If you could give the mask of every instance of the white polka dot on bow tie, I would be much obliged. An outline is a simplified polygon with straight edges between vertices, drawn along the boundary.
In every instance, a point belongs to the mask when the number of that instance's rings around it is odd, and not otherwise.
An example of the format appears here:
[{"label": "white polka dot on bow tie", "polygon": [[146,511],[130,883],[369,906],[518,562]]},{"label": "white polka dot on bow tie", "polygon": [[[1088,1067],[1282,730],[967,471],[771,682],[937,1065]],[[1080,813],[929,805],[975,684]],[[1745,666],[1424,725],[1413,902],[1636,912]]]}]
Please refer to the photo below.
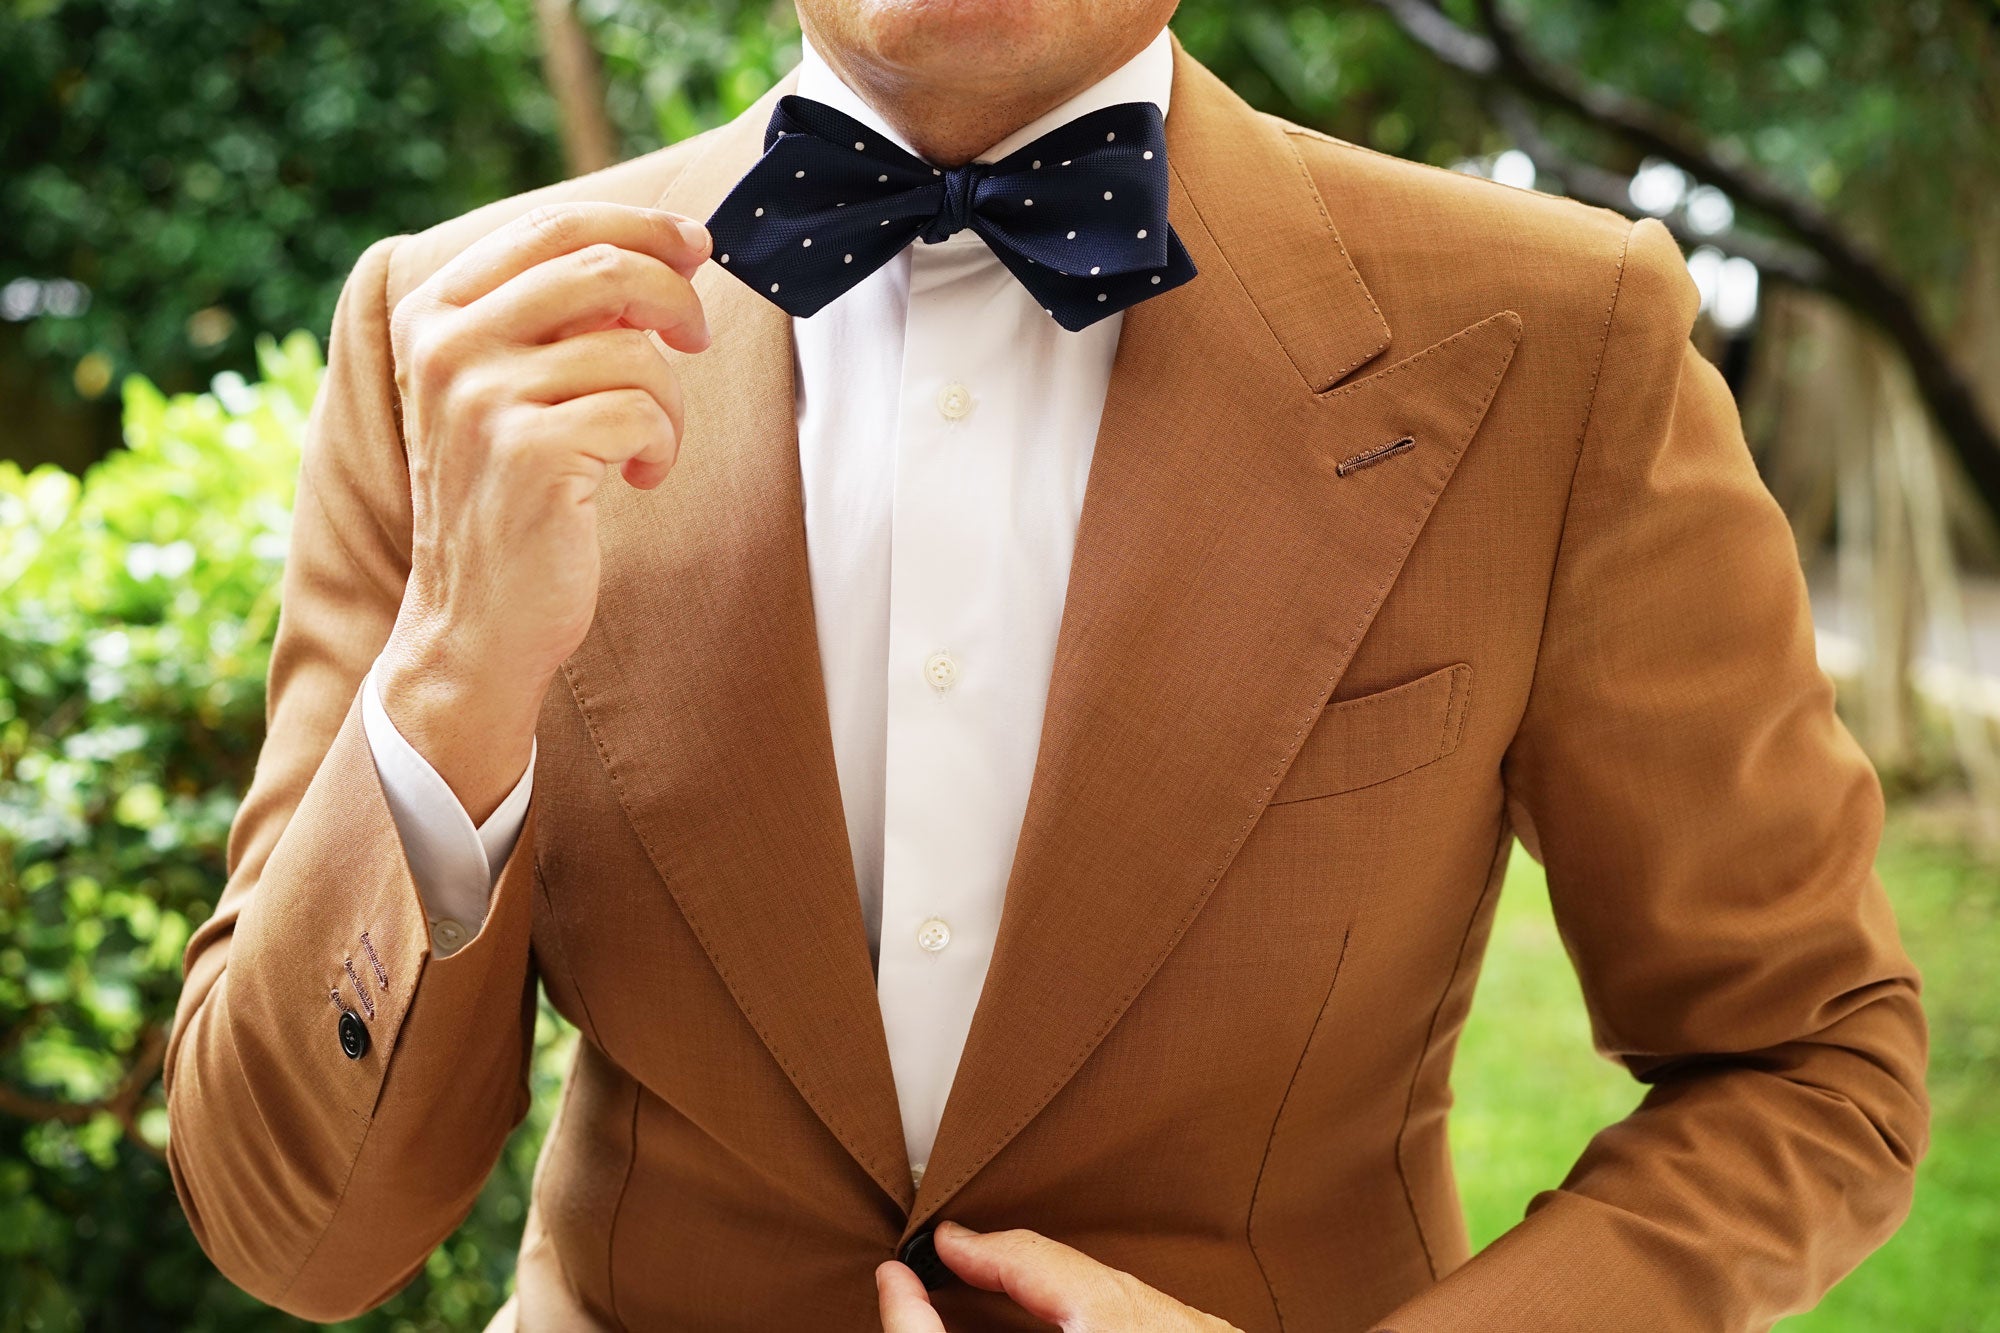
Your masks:
[{"label": "white polka dot on bow tie", "polygon": [[1107,294],[1101,292],[1096,296],[1098,301],[1102,302],[1107,300]]},{"label": "white polka dot on bow tie", "polygon": [[1113,193],[1110,191],[1105,191],[1103,195],[1104,200],[1109,201],[1113,199]]},{"label": "white polka dot on bow tie", "polygon": [[865,146],[863,141],[856,141],[854,145],[856,151],[863,151]]},{"label": "white polka dot on bow tie", "polygon": [[812,239],[808,237],[803,239],[801,247],[808,248],[812,245]]},{"label": "white polka dot on bow tie", "polygon": [[1155,285],[1159,284],[1161,282],[1161,278],[1158,274],[1151,277],[1151,283]]},{"label": "white polka dot on bow tie", "polygon": [[728,253],[724,253],[719,256],[719,263],[726,265],[730,262],[730,256]]},{"label": "white polka dot on bow tie", "polygon": [[1032,160],[1031,169],[1039,169],[1042,165],[1041,159]]},{"label": "white polka dot on bow tie", "polygon": [[1066,239],[1074,240],[1076,237],[1076,232],[1073,230],[1067,232]]},{"label": "white polka dot on bow tie", "polygon": [[845,207],[845,201],[840,201],[835,204],[837,208],[841,207]]},{"label": "white polka dot on bow tie", "polygon": [[844,254],[843,263],[851,263],[853,258],[852,253]]},{"label": "white polka dot on bow tie", "polygon": [[878,225],[883,226],[889,225],[890,221],[889,219],[882,219]]},{"label": "white polka dot on bow tie", "polygon": [[1142,153],[1142,158],[1145,160],[1151,160],[1154,155],[1151,150],[1147,150]]},{"label": "white polka dot on bow tie", "polygon": [[878,183],[886,183],[888,179],[887,174],[881,174],[877,176]]},{"label": "white polka dot on bow tie", "polygon": [[1034,202],[1031,197],[1024,200],[1024,206],[1032,206]]},{"label": "white polka dot on bow tie", "polygon": [[1136,235],[1138,239],[1145,239],[1147,236],[1147,230],[1142,228],[1137,231]]},{"label": "white polka dot on bow tie", "polygon": [[795,179],[804,177],[805,173],[802,169],[795,171]]},{"label": "white polka dot on bow tie", "polygon": [[1107,142],[1111,142],[1115,140],[1115,132],[1107,132],[1106,139]]},{"label": "white polka dot on bow tie", "polygon": [[770,287],[770,292],[774,294],[780,290],[780,284],[774,282]]},{"label": "white polka dot on bow tie", "polygon": [[1091,275],[1095,276],[1101,272],[1101,268],[1098,266],[1093,266],[1090,271]]},{"label": "white polka dot on bow tie", "polygon": [[1071,165],[1071,160],[1063,160],[1061,165],[1066,167]]},{"label": "white polka dot on bow tie", "polygon": [[757,207],[754,212],[754,216],[760,217],[763,216],[765,211],[763,207]]},{"label": "white polka dot on bow tie", "polygon": [[932,173],[934,176],[938,176],[942,174],[940,169],[933,168]]}]

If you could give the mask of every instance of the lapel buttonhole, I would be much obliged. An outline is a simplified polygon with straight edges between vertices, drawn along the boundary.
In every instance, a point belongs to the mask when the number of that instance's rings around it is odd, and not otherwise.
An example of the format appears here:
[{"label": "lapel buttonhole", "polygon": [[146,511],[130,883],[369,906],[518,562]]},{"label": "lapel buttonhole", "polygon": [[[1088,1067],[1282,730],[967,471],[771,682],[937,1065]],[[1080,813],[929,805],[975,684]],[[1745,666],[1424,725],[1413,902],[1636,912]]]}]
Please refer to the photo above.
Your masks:
[{"label": "lapel buttonhole", "polygon": [[1339,462],[1336,466],[1336,474],[1343,477],[1350,472],[1373,464],[1414,447],[1415,441],[1413,437],[1405,436],[1389,443],[1364,451]]}]

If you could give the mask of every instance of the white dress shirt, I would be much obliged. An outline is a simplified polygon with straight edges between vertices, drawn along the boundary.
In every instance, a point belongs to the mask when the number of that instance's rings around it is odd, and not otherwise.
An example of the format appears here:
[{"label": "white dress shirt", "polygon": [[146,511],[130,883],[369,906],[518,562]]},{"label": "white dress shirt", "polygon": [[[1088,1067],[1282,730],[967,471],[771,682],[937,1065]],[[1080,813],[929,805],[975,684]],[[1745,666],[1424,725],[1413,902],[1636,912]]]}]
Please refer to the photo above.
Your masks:
[{"label": "white dress shirt", "polygon": [[[913,1177],[921,1178],[984,981],[1031,783],[1075,537],[1122,317],[1114,314],[1077,333],[1063,331],[969,229],[932,246],[917,242],[813,317],[795,320],[797,416],[810,580],[836,767]],[[459,948],[475,931],[525,815],[534,764],[500,808],[476,830],[449,788],[387,719],[371,671],[362,700],[365,728],[440,954]],[[1167,112],[1173,60],[1165,31],[1123,67],[978,156],[992,162],[1065,122],[1117,102],[1151,101]],[[835,107],[910,148],[806,43],[796,92]]]}]

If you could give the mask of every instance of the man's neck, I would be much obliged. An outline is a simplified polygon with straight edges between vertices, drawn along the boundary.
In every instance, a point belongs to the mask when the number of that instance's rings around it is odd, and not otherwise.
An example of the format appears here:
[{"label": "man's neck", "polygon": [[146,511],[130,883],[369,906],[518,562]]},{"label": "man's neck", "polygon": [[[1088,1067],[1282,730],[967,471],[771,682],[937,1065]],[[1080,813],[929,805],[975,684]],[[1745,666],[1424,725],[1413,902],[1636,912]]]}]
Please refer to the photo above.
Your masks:
[{"label": "man's neck", "polygon": [[992,82],[969,77],[946,86],[911,77],[907,71],[875,64],[834,43],[823,44],[807,34],[815,51],[841,81],[872,108],[918,155],[939,166],[960,166],[1119,70],[1154,41],[1158,33],[1143,33],[1058,82],[1013,80]]}]

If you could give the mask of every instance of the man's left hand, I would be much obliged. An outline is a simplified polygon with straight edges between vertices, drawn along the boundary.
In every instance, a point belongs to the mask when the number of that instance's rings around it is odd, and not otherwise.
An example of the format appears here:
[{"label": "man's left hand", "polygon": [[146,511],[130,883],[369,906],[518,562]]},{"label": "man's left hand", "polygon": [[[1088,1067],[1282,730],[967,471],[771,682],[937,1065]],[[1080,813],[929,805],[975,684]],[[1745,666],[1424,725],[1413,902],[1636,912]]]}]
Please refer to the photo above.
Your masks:
[{"label": "man's left hand", "polygon": [[[975,1287],[1004,1293],[1026,1312],[1072,1333],[1238,1333],[1232,1324],[1190,1308],[1128,1274],[1106,1266],[1072,1248],[1026,1229],[981,1233],[947,1221],[933,1233],[938,1256],[961,1279]],[[877,1267],[876,1278],[884,1333],[947,1333],[920,1279],[904,1264],[891,1260]]]}]

